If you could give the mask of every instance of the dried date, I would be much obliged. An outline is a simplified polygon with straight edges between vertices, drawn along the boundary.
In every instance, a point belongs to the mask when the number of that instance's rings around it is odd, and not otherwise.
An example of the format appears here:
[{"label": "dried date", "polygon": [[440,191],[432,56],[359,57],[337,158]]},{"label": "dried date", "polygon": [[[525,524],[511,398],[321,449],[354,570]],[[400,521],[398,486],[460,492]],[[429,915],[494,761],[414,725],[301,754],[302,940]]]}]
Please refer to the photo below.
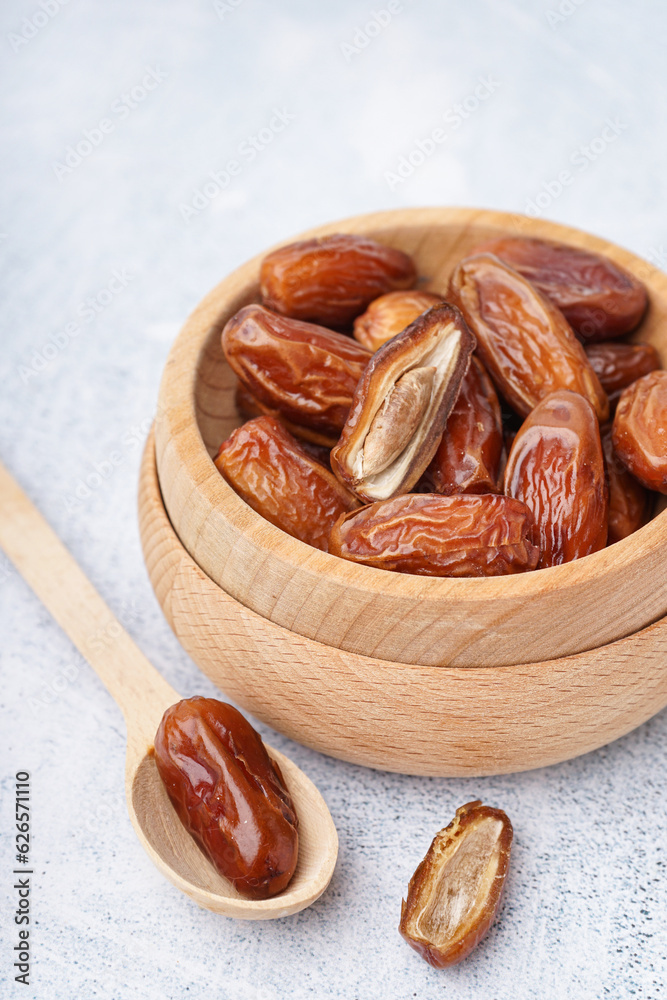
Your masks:
[{"label": "dried date", "polygon": [[667,371],[661,370],[647,374],[625,389],[620,398],[614,420],[612,435],[615,452],[628,470],[648,489],[667,494]]},{"label": "dried date", "polygon": [[401,333],[383,345],[372,357],[356,389],[353,403],[339,441],[330,454],[333,471],[357,496],[368,501],[384,499],[409,490],[415,485],[433,457],[467,369],[475,342],[459,311],[452,306],[443,303],[421,315]]},{"label": "dried date", "polygon": [[602,548],[606,545],[608,510],[604,463],[598,422],[590,403],[580,395],[566,390],[561,390],[553,393],[536,406],[519,431],[514,440],[505,471],[505,493],[523,502],[532,511],[539,534],[541,554],[538,569],[572,561]]},{"label": "dried date", "polygon": [[229,365],[259,405],[279,414],[293,425],[317,434],[319,443],[332,444],[337,440],[347,417],[356,385],[371,356],[370,352],[350,338],[322,327],[277,315],[258,305],[248,305],[229,320],[222,333],[222,347]]},{"label": "dried date", "polygon": [[646,490],[627,470],[617,457],[613,445],[611,424],[607,424],[601,430],[601,437],[605,462],[609,503],[607,544],[610,545],[630,535],[644,524],[648,507],[648,495]]},{"label": "dried date", "polygon": [[512,824],[504,811],[485,806],[477,799],[457,809],[455,819],[436,835],[425,857],[410,880],[407,897],[402,903],[399,931],[403,937],[430,965],[440,969],[456,964],[466,958],[488,931],[499,909],[503,887],[509,866],[513,833]]},{"label": "dried date", "polygon": [[362,315],[356,318],[354,322],[353,334],[356,340],[372,351],[376,351],[387,341],[401,332],[424,312],[443,301],[441,296],[418,290],[390,292],[374,300]]},{"label": "dried date", "polygon": [[494,254],[521,274],[544,294],[561,310],[572,327],[587,342],[610,339],[628,332],[638,325],[646,309],[647,303],[646,291],[642,283],[629,272],[603,255],[558,242],[533,238],[505,237],[485,244],[474,251]]},{"label": "dried date", "polygon": [[435,494],[409,494],[369,505],[339,518],[331,533],[328,551],[343,558],[378,568],[419,575],[449,577],[474,577],[506,575],[535,569],[540,552],[533,542],[534,528],[532,515],[524,503],[496,494],[442,496]]},{"label": "dried date", "polygon": [[474,356],[462,382],[459,395],[449,417],[437,451],[421,480],[424,489],[445,495],[460,493],[478,494],[499,491],[499,475],[503,446],[503,428],[500,404],[491,380],[480,362]]},{"label": "dried date", "polygon": [[348,234],[336,234],[298,242],[280,248],[265,257],[261,266],[260,281],[262,300],[267,307],[286,316],[338,328],[346,326],[367,307],[372,300],[390,291],[412,287],[416,279],[414,264],[407,254],[363,236]]},{"label": "dried date", "polygon": [[298,852],[298,822],[296,812],[278,765],[269,756],[259,734],[234,707],[214,699],[195,697],[178,702],[165,712],[155,739],[155,758],[158,771],[181,822],[199,843],[218,871],[233,883],[238,892],[250,899],[265,899],[282,891],[288,884],[296,867]]},{"label": "dried date", "polygon": [[327,551],[330,529],[340,515],[358,507],[357,501],[318,459],[307,453],[276,418],[263,416],[251,420],[238,429],[221,445],[215,460],[216,467],[239,496],[254,510],[280,529],[312,546]]},{"label": "dried date", "polygon": [[610,342],[600,342],[587,346],[586,351],[589,361],[609,399],[611,411],[615,410],[622,391],[639,378],[652,371],[660,368],[660,360],[656,350],[650,344],[644,343],[629,344]]},{"label": "dried date", "polygon": [[609,411],[608,400],[582,346],[560,311],[522,276],[492,254],[478,254],[461,262],[452,276],[449,297],[459,308],[477,339],[478,353],[502,395],[517,412],[525,417],[546,396],[559,389],[569,389],[587,398],[602,421],[607,419]]}]

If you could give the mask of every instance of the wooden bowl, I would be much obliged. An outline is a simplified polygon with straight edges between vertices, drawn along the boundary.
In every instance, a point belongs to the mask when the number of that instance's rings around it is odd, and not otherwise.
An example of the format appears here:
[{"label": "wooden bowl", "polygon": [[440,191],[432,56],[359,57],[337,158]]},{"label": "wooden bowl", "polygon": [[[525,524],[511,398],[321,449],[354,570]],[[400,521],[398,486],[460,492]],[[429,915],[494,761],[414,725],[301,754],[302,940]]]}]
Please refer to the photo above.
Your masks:
[{"label": "wooden bowl", "polygon": [[[144,457],[140,512],[145,557],[156,594],[177,636],[195,661],[230,696],[261,719],[300,742],[346,760],[401,772],[438,775],[489,774],[541,766],[584,753],[631,730],[667,704],[667,573],[667,512],[663,511],[632,537],[577,562],[508,578],[455,580],[414,577],[353,564],[316,550],[287,535],[255,513],[228,487],[210,458],[239,421],[234,405],[235,380],[220,349],[220,332],[227,319],[243,305],[257,300],[260,256],[246,264],[216,287],[192,314],[171,351],[161,386],[155,436]],[[367,234],[413,255],[425,288],[444,292],[454,265],[476,245],[509,231],[554,238],[606,253],[639,276],[648,286],[652,306],[636,338],[652,342],[667,362],[667,277],[630,254],[589,235],[551,223],[482,210],[412,209],[364,216],[318,228],[298,238],[343,231]]]},{"label": "wooden bowl", "polygon": [[167,516],[158,481],[152,433],[143,458],[139,502],[142,543],[150,578],[163,611],[180,642],[203,671],[228,695],[252,714],[293,739],[322,752],[354,763],[411,774],[449,776],[506,773],[552,764],[592,750],[628,732],[667,705],[667,617],[639,633],[593,651],[539,663],[515,666],[468,668],[413,665],[363,656],[320,644],[277,625],[234,600],[202,571],[179,540]]},{"label": "wooden bowl", "polygon": [[[410,576],[355,564],[316,550],[280,531],[248,507],[219,475],[210,457],[239,421],[234,405],[235,379],[220,348],[220,331],[229,317],[245,304],[258,299],[258,274],[263,253],[222,281],[194,311],[172,348],[161,385],[156,431],[158,473],[167,513],[185,549],[206,574],[236,601],[277,625],[327,646],[368,657],[427,666],[495,667],[557,658],[595,648],[636,632],[667,614],[667,512],[662,513],[628,539],[578,561],[518,576],[482,579],[445,579]],[[652,305],[638,336],[652,343],[667,362],[667,277],[627,252],[587,234],[544,221],[483,210],[455,209],[409,209],[368,215],[321,227],[298,238],[340,231],[364,233],[413,255],[425,289],[445,291],[453,266],[479,243],[509,232],[550,237],[603,252],[637,274],[648,286]]]}]

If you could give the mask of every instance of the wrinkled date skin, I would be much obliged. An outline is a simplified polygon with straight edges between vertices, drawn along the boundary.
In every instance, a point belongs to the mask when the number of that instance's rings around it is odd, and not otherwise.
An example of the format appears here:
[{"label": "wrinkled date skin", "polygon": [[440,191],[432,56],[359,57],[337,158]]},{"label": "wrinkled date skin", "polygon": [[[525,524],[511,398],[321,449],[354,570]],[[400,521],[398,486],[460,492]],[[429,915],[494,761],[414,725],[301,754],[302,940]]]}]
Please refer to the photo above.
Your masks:
[{"label": "wrinkled date skin", "polygon": [[234,491],[255,511],[282,530],[316,548],[327,550],[330,530],[339,516],[358,507],[358,502],[320,461],[305,450],[276,418],[263,416],[251,420],[235,430],[221,446],[215,460],[215,465]]},{"label": "wrinkled date skin", "polygon": [[532,514],[522,502],[494,494],[441,496],[436,494],[410,494],[371,504],[338,520],[331,533],[329,551],[343,558],[378,568],[419,575],[449,577],[477,577],[507,575],[536,569],[540,552],[532,542],[534,529]]},{"label": "wrinkled date skin", "polygon": [[238,892],[250,899],[266,899],[282,891],[288,884],[296,867],[298,852],[298,821],[294,806],[277,764],[271,760],[259,735],[241,714],[232,706],[214,699],[195,697],[178,702],[165,712],[155,739],[155,758],[158,771],[180,820],[188,831],[199,843],[218,871],[233,883]]},{"label": "wrinkled date skin", "polygon": [[292,424],[317,433],[320,443],[332,445],[336,442],[345,423],[356,386],[371,356],[370,352],[352,339],[322,327],[277,315],[258,305],[248,305],[229,320],[222,333],[222,347],[230,367],[260,405],[278,413]]},{"label": "wrinkled date skin", "polygon": [[391,292],[374,300],[362,315],[356,318],[354,322],[353,334],[356,340],[372,351],[376,351],[387,341],[401,332],[424,312],[443,301],[442,297],[425,291],[408,290]]},{"label": "wrinkled date skin", "polygon": [[539,535],[541,554],[538,568],[549,567],[583,557],[604,547],[606,543],[608,510],[604,463],[598,422],[591,406],[582,396],[562,389],[550,395],[536,407],[518,432],[509,455],[505,475],[505,494],[523,501],[533,514]]},{"label": "wrinkled date skin", "polygon": [[339,328],[346,326],[367,307],[372,300],[392,290],[410,288],[416,280],[416,272],[411,258],[403,252],[381,244],[366,237],[349,234],[335,234],[329,236],[297,242],[278,249],[265,257],[261,265],[260,282],[262,301],[267,307],[286,316]]},{"label": "wrinkled date skin", "polygon": [[608,533],[607,544],[610,545],[630,535],[644,524],[647,516],[649,499],[647,491],[627,470],[617,457],[613,445],[611,424],[607,424],[601,430],[601,435],[607,480],[609,509],[608,518]]},{"label": "wrinkled date skin", "polygon": [[650,344],[644,343],[631,344],[608,342],[601,342],[587,347],[586,351],[589,361],[609,399],[611,411],[615,410],[622,391],[642,376],[660,368],[660,360],[656,350]]},{"label": "wrinkled date skin", "polygon": [[526,416],[546,396],[559,389],[568,389],[587,397],[602,422],[607,419],[609,411],[608,400],[582,346],[560,311],[522,276],[492,254],[480,254],[462,261],[452,276],[449,299],[457,304],[477,339],[479,356],[505,400],[521,415]]},{"label": "wrinkled date skin", "polygon": [[469,366],[475,342],[459,311],[449,304],[441,303],[419,317],[403,331],[386,343],[374,354],[356,388],[352,407],[338,443],[331,452],[331,465],[337,477],[360,498],[368,502],[385,499],[413,488],[431,461],[459,392],[462,380]]},{"label": "wrinkled date skin", "polygon": [[457,809],[455,819],[436,835],[425,857],[410,880],[407,897],[402,903],[399,931],[410,946],[433,967],[440,969],[454,965],[466,958],[487,933],[498,911],[509,866],[513,833],[512,824],[504,811],[487,806],[477,799]]},{"label": "wrinkled date skin", "polygon": [[613,442],[616,453],[628,470],[648,489],[667,494],[667,371],[662,370],[650,373],[637,380],[623,392],[619,401],[613,425]]},{"label": "wrinkled date skin", "polygon": [[632,274],[602,255],[557,242],[533,238],[505,237],[476,248],[475,253],[485,252],[494,254],[521,274],[553,302],[563,313],[570,324],[586,343],[621,336],[637,326],[647,308],[647,295],[644,286]]},{"label": "wrinkled date skin", "polygon": [[498,482],[503,446],[503,428],[500,404],[491,380],[480,362],[474,356],[462,383],[458,398],[450,415],[437,451],[421,480],[424,489],[445,495],[460,493],[478,494],[500,492]]}]

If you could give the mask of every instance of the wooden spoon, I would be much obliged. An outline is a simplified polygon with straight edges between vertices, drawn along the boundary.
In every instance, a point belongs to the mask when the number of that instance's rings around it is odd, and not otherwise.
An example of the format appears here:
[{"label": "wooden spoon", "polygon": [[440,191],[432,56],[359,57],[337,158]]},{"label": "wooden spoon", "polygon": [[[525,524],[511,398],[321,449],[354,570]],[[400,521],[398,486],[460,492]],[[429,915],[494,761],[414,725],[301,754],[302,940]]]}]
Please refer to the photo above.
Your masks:
[{"label": "wooden spoon", "polygon": [[0,546],[99,676],[123,712],[127,726],[126,795],[129,814],[141,844],[164,876],[201,906],[227,916],[248,919],[271,919],[297,912],[313,903],[327,888],[336,862],[338,843],[336,830],[326,804],[315,786],[292,761],[267,745],[268,753],[278,762],[296,807],[300,823],[299,860],[289,887],[275,897],[260,901],[246,900],[220,875],[181,824],[161,782],[152,753],[153,740],[162,715],[180,696],[161,676],[129,637],[60,540],[4,467],[0,464]]}]

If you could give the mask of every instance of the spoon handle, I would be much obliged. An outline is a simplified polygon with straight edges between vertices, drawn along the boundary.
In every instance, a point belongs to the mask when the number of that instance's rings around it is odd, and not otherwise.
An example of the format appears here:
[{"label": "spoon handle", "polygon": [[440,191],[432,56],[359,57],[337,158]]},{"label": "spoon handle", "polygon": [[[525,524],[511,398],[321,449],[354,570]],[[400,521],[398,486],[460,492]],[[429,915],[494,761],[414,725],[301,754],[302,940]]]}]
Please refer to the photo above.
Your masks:
[{"label": "spoon handle", "polygon": [[112,613],[69,552],[4,466],[0,462],[0,545],[18,570],[100,678],[123,712],[130,734],[151,737],[155,732],[163,711],[180,697],[162,677],[139,649]]}]

